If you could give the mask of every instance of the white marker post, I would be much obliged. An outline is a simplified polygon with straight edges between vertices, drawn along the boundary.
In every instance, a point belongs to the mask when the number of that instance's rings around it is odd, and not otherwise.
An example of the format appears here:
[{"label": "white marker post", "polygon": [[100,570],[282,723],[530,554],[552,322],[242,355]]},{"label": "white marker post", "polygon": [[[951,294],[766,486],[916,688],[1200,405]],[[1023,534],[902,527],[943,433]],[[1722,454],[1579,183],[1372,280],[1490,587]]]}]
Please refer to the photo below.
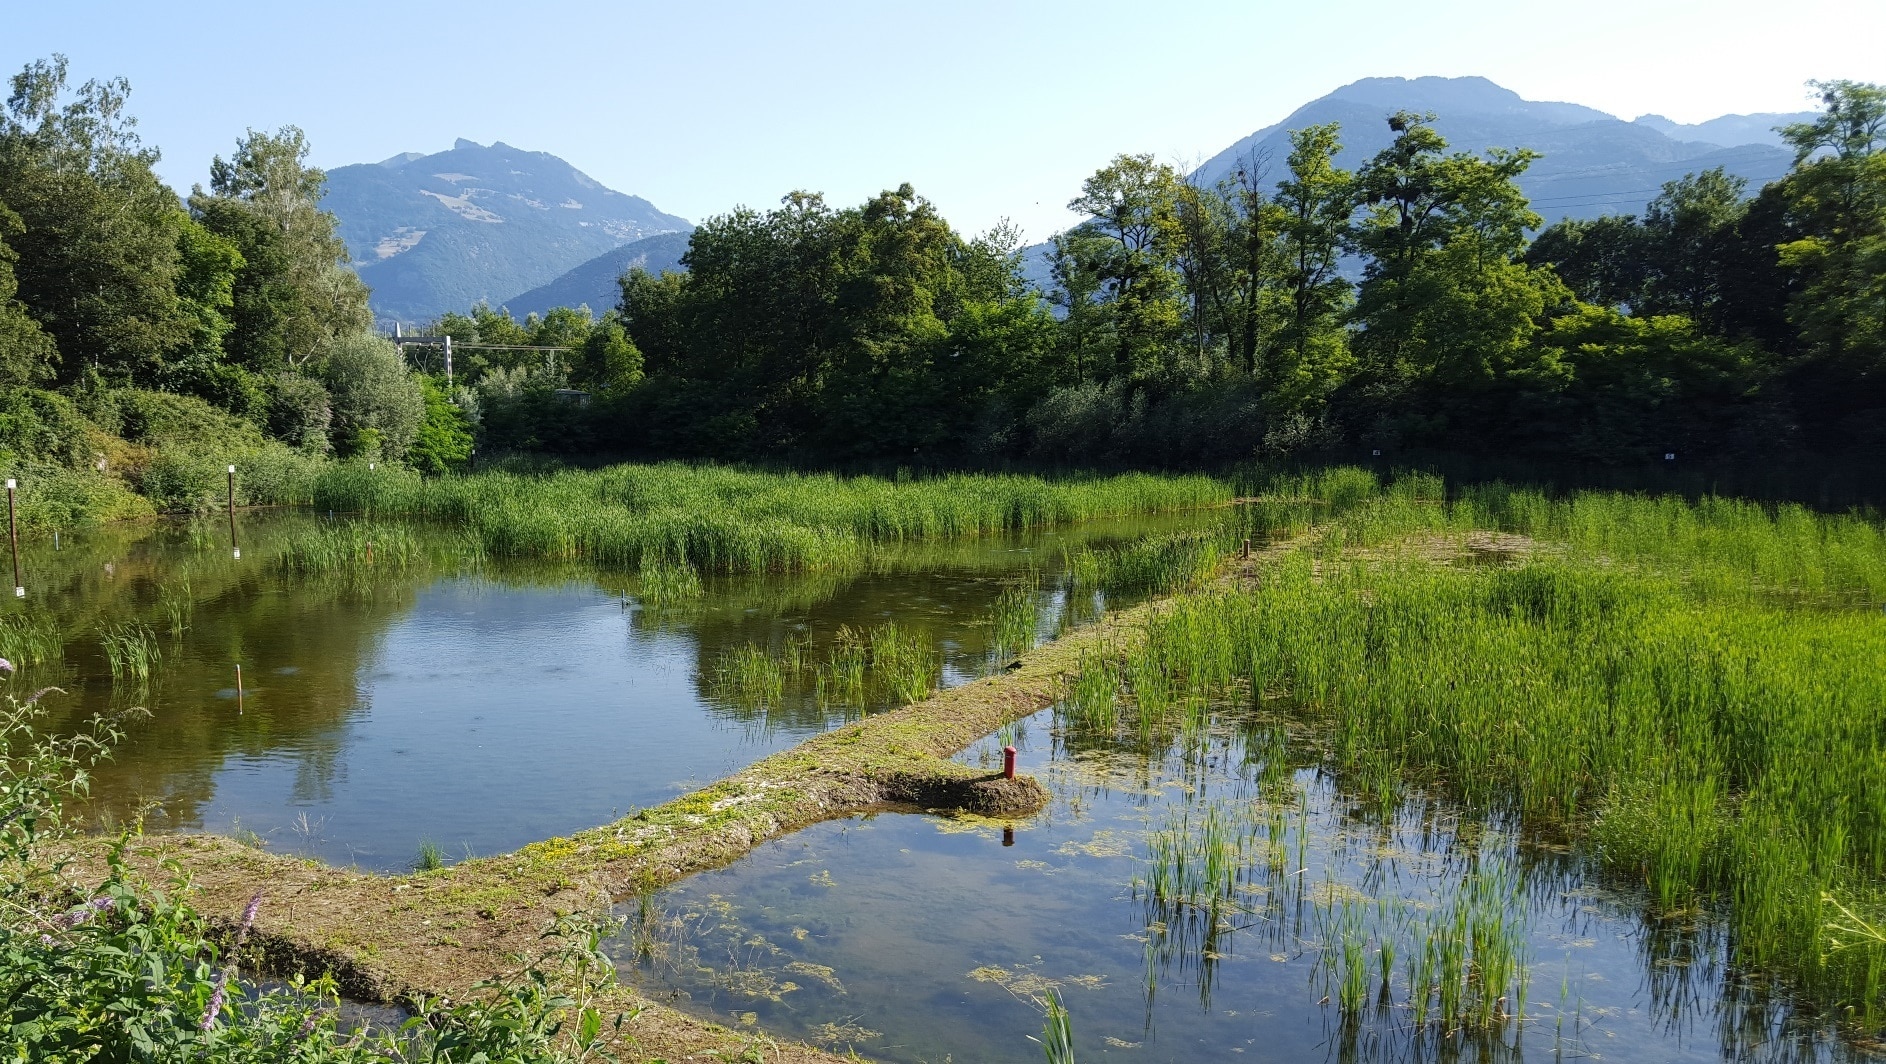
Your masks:
[{"label": "white marker post", "polygon": [[16,598],[24,598],[26,594],[22,579],[18,540],[15,496],[17,485],[16,479],[8,478],[5,483],[8,506],[9,530],[14,582],[14,593]]},{"label": "white marker post", "polygon": [[227,498],[228,514],[228,520],[232,546],[232,557],[240,560],[240,548],[238,543],[234,501],[234,493],[236,466],[232,464],[227,466],[228,482],[228,494]]}]

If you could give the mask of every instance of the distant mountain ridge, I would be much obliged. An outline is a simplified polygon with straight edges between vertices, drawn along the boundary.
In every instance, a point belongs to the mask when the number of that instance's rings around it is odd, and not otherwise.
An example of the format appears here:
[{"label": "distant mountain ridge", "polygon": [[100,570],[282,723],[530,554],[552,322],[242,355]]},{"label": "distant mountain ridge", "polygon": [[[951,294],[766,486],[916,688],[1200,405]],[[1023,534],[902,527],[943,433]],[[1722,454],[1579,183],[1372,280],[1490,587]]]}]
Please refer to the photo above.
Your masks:
[{"label": "distant mountain ridge", "polygon": [[504,308],[520,319],[532,313],[542,314],[552,308],[587,306],[595,316],[617,306],[620,294],[618,279],[633,269],[643,269],[652,274],[683,270],[681,259],[688,249],[692,228],[685,231],[659,234],[618,247],[576,267],[549,283],[503,301]]},{"label": "distant mountain ridge", "polygon": [[[1434,127],[1454,149],[1478,152],[1494,147],[1524,147],[1543,153],[1518,181],[1548,225],[1564,217],[1588,218],[1607,213],[1639,212],[1666,182],[1719,165],[1749,181],[1751,191],[1787,172],[1793,154],[1779,147],[1779,139],[1728,118],[1791,120],[1798,116],[1733,116],[1692,127],[1668,123],[1670,133],[1656,127],[1656,121],[1630,122],[1591,108],[1565,103],[1529,101],[1483,77],[1368,78],[1342,87],[1237,142],[1200,166],[1199,177],[1214,182],[1254,157],[1267,160],[1272,176],[1281,177],[1289,151],[1288,131],[1315,124],[1341,122],[1344,148],[1339,165],[1356,169],[1393,140],[1385,119],[1396,110],[1436,113]],[[1685,130],[1706,130],[1708,136],[1729,140],[1678,139]]]},{"label": "distant mountain ridge", "polygon": [[358,273],[372,290],[372,307],[379,318],[419,324],[449,310],[464,310],[483,300],[497,306],[515,295],[549,284],[569,271],[619,247],[654,235],[691,230],[688,220],[662,212],[646,200],[609,189],[554,155],[515,148],[501,142],[486,146],[460,138],[450,150],[433,154],[404,153],[378,163],[348,165],[329,171],[324,207],[334,213]]},{"label": "distant mountain ridge", "polygon": [[[1393,141],[1386,119],[1397,110],[1435,113],[1434,128],[1449,141],[1450,150],[1480,152],[1494,147],[1531,149],[1543,153],[1517,182],[1548,225],[1566,217],[1591,218],[1606,214],[1640,213],[1665,183],[1717,166],[1748,180],[1750,194],[1786,173],[1793,159],[1771,127],[1814,117],[1810,114],[1732,115],[1693,125],[1680,125],[1650,114],[1633,122],[1578,104],[1530,100],[1483,77],[1381,77],[1358,80],[1300,107],[1280,121],[1251,133],[1204,162],[1195,173],[1196,179],[1214,183],[1245,165],[1262,165],[1270,183],[1286,177],[1290,131],[1328,122],[1340,123],[1343,148],[1337,163],[1353,171]],[[1024,250],[1024,272],[1031,283],[1045,289],[1048,281],[1047,244]]]}]

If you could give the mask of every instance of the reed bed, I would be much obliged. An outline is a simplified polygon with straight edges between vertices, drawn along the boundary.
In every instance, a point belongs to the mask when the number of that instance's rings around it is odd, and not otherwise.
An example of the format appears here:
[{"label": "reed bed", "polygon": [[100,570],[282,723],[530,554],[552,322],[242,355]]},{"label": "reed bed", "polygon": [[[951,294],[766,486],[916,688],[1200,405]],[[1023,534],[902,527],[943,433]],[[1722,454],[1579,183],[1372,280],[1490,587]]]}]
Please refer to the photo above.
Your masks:
[{"label": "reed bed", "polygon": [[325,471],[315,485],[316,508],[384,516],[422,517],[469,529],[496,555],[583,559],[638,568],[649,555],[685,562],[704,572],[801,571],[856,566],[868,545],[935,540],[1036,528],[1100,517],[1164,512],[1222,504],[1233,498],[1230,484],[1205,476],[1164,477],[1141,474],[1059,481],[1008,475],[962,475],[896,482],[867,477],[761,472],[722,467],[668,463],[530,475],[499,473],[429,479],[391,468],[371,471],[350,463]]},{"label": "reed bed", "polygon": [[423,540],[410,528],[400,524],[375,522],[342,522],[325,525],[296,534],[283,545],[277,563],[283,571],[303,575],[362,573],[370,571],[402,571],[424,563],[426,559]]},{"label": "reed bed", "polygon": [[[1886,1014],[1886,944],[1849,934],[1833,950],[1828,926],[1877,925],[1886,903],[1886,627],[1874,598],[1886,589],[1886,541],[1868,515],[1832,516],[1709,498],[1698,502],[1596,493],[1557,499],[1495,486],[1446,496],[1432,478],[1408,478],[1355,505],[1314,545],[1264,565],[1260,592],[1219,591],[1181,597],[1148,620],[1145,641],[1084,661],[1061,712],[1089,727],[1183,728],[1191,700],[1245,699],[1282,706],[1312,727],[1340,778],[1365,801],[1392,809],[1412,786],[1444,788],[1472,808],[1575,839],[1606,873],[1641,889],[1653,916],[1683,918],[1705,906],[1724,914],[1735,966],[1782,975],[1781,991],[1875,1028]],[[1354,550],[1491,527],[1533,537],[1537,548],[1511,568],[1451,568],[1424,551]],[[1470,958],[1487,917],[1456,912],[1424,934],[1464,936]],[[1486,1013],[1487,1001],[1435,1001],[1441,1014]]]}]

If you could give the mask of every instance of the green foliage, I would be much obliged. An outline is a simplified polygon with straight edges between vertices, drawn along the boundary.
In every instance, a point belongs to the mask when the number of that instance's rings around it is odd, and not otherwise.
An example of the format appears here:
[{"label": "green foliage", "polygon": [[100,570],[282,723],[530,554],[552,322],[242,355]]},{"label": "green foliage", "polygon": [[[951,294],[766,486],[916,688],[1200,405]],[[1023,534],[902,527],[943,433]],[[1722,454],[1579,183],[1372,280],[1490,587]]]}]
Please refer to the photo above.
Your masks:
[{"label": "green foliage", "polygon": [[217,1064],[246,1064],[287,1060],[318,1064],[385,1062],[564,1064],[613,1057],[608,1043],[624,1039],[631,1014],[606,1017],[597,1009],[598,994],[613,983],[613,968],[600,947],[607,928],[569,917],[551,929],[552,947],[514,979],[482,983],[461,1002],[417,1000],[415,1018],[396,1030],[343,1030],[335,982],[294,980],[285,990],[250,990],[264,972],[248,941],[258,918],[274,902],[265,891],[256,894],[228,937],[190,904],[191,884],[180,879],[161,889],[144,881],[124,859],[128,836],[89,844],[104,849],[104,877],[75,892],[75,866],[54,853],[71,853],[74,840],[63,819],[65,801],[88,791],[88,768],[120,738],[118,723],[104,719],[47,739],[42,694],[24,702],[9,697],[0,708],[0,1022],[21,1059],[54,1062],[101,1060],[189,1060]]},{"label": "green foliage", "polygon": [[334,342],[321,369],[332,399],[333,427],[337,435],[337,447],[345,455],[391,461],[405,457],[427,416],[424,392],[394,344],[375,336],[360,333]]},{"label": "green foliage", "polygon": [[[833,210],[817,195],[797,192],[766,214],[744,209],[709,221],[692,234],[685,275],[632,274],[623,283],[622,323],[651,376],[665,378],[661,387],[639,387],[627,409],[644,446],[714,453],[756,454],[792,447],[830,454],[925,454],[949,447],[975,413],[974,404],[996,383],[978,376],[1007,352],[1034,358],[1046,326],[1026,313],[1007,315],[990,308],[1017,297],[1011,237],[1001,233],[974,242],[961,239],[911,187],[902,185],[855,209]],[[983,308],[952,337],[953,325],[975,304]],[[1002,334],[1011,327],[1022,334],[1012,342]]]},{"label": "green foliage", "polygon": [[469,420],[461,409],[449,401],[440,383],[429,378],[421,378],[425,404],[425,414],[407,456],[410,465],[421,472],[436,475],[463,468],[472,453],[473,441]]},{"label": "green foliage", "polygon": [[18,257],[6,240],[24,230],[22,221],[0,201],[0,386],[11,388],[42,382],[51,377],[57,360],[56,346],[17,298],[18,288],[14,265]]},{"label": "green foliage", "polygon": [[231,330],[224,345],[232,361],[254,373],[269,376],[317,361],[340,339],[365,331],[371,323],[365,286],[344,265],[348,254],[335,232],[336,218],[319,208],[326,175],[305,163],[310,148],[301,129],[288,125],[273,134],[251,130],[239,140],[232,158],[212,161],[210,191],[197,187],[189,199],[193,217],[240,253],[243,265],[232,282]]},{"label": "green foliage", "polygon": [[12,91],[0,116],[0,199],[24,224],[5,239],[19,258],[14,265],[18,299],[67,356],[58,366],[61,383],[71,383],[88,370],[113,383],[155,383],[168,356],[189,342],[194,320],[178,297],[179,249],[185,216],[152,169],[158,154],[141,146],[125,108],[129,87],[122,79],[88,83],[69,94],[64,56],[29,63],[11,82]]}]

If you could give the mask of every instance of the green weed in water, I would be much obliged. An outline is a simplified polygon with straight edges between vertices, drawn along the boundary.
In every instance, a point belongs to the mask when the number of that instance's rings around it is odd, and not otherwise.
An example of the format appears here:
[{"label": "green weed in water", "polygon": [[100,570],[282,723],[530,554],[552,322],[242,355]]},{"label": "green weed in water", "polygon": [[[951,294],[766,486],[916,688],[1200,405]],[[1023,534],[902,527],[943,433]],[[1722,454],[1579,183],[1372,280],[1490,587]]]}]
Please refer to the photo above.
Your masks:
[{"label": "green weed in water", "polygon": [[141,684],[148,681],[153,669],[161,659],[161,652],[155,632],[143,622],[132,621],[109,624],[99,630],[100,645],[106,656],[114,683],[123,681]]},{"label": "green weed in water", "polygon": [[325,574],[363,574],[375,571],[402,571],[425,561],[422,541],[405,525],[345,522],[325,525],[297,534],[284,545],[277,564],[285,571],[304,575]]},{"label": "green weed in water", "polygon": [[644,560],[640,570],[640,599],[646,605],[659,608],[697,600],[703,595],[703,588],[699,575],[693,567],[684,562],[675,562],[656,557]]},{"label": "green weed in water", "polygon": [[57,628],[49,617],[30,613],[0,616],[0,658],[4,658],[20,669],[53,666],[63,660],[63,644]]},{"label": "green weed in water", "polygon": [[414,871],[421,872],[436,871],[445,867],[444,850],[436,841],[429,839],[422,839],[419,844],[417,855],[413,864]]}]

